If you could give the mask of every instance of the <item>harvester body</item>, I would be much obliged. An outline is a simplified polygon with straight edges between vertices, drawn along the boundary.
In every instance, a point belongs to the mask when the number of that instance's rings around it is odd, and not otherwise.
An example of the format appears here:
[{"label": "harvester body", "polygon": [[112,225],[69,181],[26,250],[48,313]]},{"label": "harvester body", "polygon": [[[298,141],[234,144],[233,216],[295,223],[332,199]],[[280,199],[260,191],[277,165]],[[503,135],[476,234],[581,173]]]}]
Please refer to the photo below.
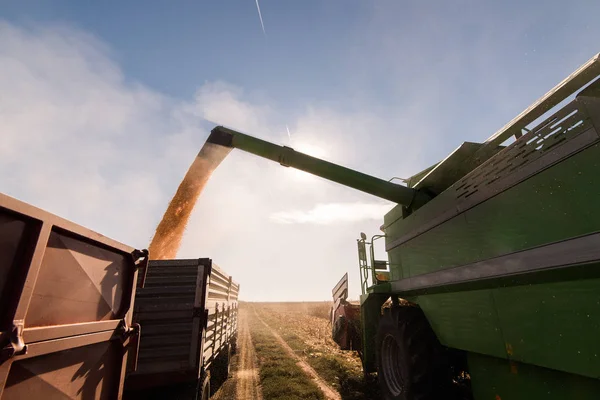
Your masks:
[{"label": "harvester body", "polygon": [[[401,369],[411,367],[405,361],[385,356],[390,340],[404,340],[394,330],[406,332],[414,327],[427,325],[423,334],[408,339],[414,341],[423,336],[425,347],[444,349],[423,353],[422,357],[448,357],[467,370],[474,399],[596,399],[600,397],[600,233],[600,80],[600,63],[597,55],[483,143],[464,143],[445,159],[408,179],[406,187],[375,178],[219,126],[213,130],[209,142],[237,148],[398,203],[384,218],[384,237],[388,262],[367,261],[365,245],[372,248],[365,235],[359,242],[359,260],[363,290],[359,312],[334,288],[333,333],[342,348],[353,348],[348,332],[336,331],[336,325],[350,327],[349,317],[360,318],[360,347],[365,372],[378,372],[380,381],[393,378],[383,368],[391,362],[404,363]],[[417,383],[390,382],[384,392],[389,399],[409,399]],[[574,99],[556,111],[556,106],[575,93]],[[385,312],[382,307],[391,301],[391,309]],[[409,368],[407,378],[414,378]],[[403,351],[412,351],[407,344]]]},{"label": "harvester body", "polygon": [[[391,210],[383,220],[390,266],[390,283],[373,287],[361,298],[365,305],[372,294],[392,292],[420,305],[442,345],[467,352],[475,398],[575,398],[596,398],[600,393],[600,350],[598,317],[600,313],[600,213],[597,208],[600,203],[600,99],[595,85],[582,92],[572,101],[481,165],[451,185],[425,206],[404,218],[401,206]],[[374,359],[370,356],[365,364],[373,369]],[[365,350],[366,355],[374,355],[373,351]]]}]

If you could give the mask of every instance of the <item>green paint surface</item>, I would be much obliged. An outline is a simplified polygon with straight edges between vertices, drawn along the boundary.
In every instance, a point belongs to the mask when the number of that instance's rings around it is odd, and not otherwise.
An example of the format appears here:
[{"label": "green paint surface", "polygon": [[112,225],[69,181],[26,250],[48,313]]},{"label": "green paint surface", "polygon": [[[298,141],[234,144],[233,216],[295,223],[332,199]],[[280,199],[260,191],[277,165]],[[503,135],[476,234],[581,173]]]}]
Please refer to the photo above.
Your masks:
[{"label": "green paint surface", "polygon": [[[600,279],[587,280],[562,282],[495,289],[493,293],[505,341],[512,349],[511,359],[535,364],[553,369],[566,371],[600,379]],[[589,268],[600,268],[600,264],[594,264]]]},{"label": "green paint surface", "polygon": [[[481,290],[480,283],[452,288],[444,288],[409,298],[421,306],[442,343],[450,347],[548,368],[554,374],[570,373],[600,379],[600,280],[597,273],[600,265],[589,265],[582,268],[581,278],[566,272],[562,281],[559,273],[554,273],[550,281],[548,272],[531,274],[527,279],[498,279],[495,284]],[[471,263],[546,244],[600,231],[600,145],[596,144],[547,169],[465,212],[391,250],[388,255],[392,263],[392,280],[398,279]],[[414,229],[433,213],[448,206],[446,201],[452,192],[451,188],[407,218],[390,221],[400,215],[397,208],[387,215],[387,244]],[[562,397],[548,396],[553,399]]]},{"label": "green paint surface", "polygon": [[360,296],[361,312],[362,339],[363,357],[362,356],[363,370],[366,372],[376,372],[376,352],[375,339],[381,315],[381,307],[389,297],[389,292],[385,294],[365,294]]},{"label": "green paint surface", "polygon": [[444,293],[429,295],[408,299],[419,304],[429,321],[440,342],[446,346],[471,351],[475,351],[500,357],[506,357],[506,351],[498,319],[493,306],[493,299],[490,290],[477,290],[452,293]]},{"label": "green paint surface", "polygon": [[[473,262],[593,232],[600,231],[600,177],[598,173],[600,166],[600,145],[595,145],[493,197],[471,209],[391,250],[390,256],[401,260],[402,271],[392,271],[392,279],[402,276],[412,276]],[[406,232],[406,226],[414,227],[414,220],[421,221],[426,212],[438,212],[445,193],[406,219],[398,221],[386,229],[388,244]]]},{"label": "green paint surface", "polygon": [[585,378],[577,375],[564,373],[530,365],[485,356],[474,353],[469,353],[468,358],[469,367],[471,371],[472,387],[475,400],[580,400],[596,400],[600,398],[600,380]]}]

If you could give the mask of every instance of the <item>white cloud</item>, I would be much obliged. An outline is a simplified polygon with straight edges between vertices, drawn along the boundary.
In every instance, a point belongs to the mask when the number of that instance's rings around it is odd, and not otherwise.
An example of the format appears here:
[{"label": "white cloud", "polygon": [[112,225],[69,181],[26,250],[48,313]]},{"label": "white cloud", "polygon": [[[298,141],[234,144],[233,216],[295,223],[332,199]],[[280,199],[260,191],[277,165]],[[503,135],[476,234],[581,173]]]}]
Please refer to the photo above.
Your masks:
[{"label": "white cloud", "polygon": [[0,26],[0,122],[3,143],[0,147],[0,184],[4,192],[138,247],[146,246],[159,211],[166,199],[165,187],[169,187],[183,166],[196,152],[187,145],[191,141],[199,146],[203,138],[191,139],[199,132],[168,117],[173,110],[167,98],[141,85],[127,82],[102,43],[83,32],[59,26],[26,30],[1,21]]},{"label": "white cloud", "polygon": [[[0,187],[2,192],[74,221],[115,239],[139,248],[147,247],[157,223],[190,163],[208,135],[206,120],[214,124],[224,124],[275,142],[289,144],[284,119],[289,122],[294,146],[309,153],[322,150],[335,161],[360,169],[364,154],[350,152],[355,145],[369,143],[360,133],[376,118],[370,114],[349,115],[329,109],[311,107],[297,119],[284,117],[267,101],[249,101],[250,96],[239,88],[222,82],[205,83],[190,102],[177,102],[145,86],[128,80],[111,57],[110,50],[98,40],[84,32],[61,26],[27,29],[2,22],[0,26],[0,172]],[[249,300],[328,299],[331,288],[345,271],[355,272],[355,239],[361,230],[376,231],[381,223],[373,197],[240,152],[233,152],[215,172],[193,214],[178,257],[211,257],[242,284],[242,296]],[[310,210],[315,204],[322,204],[307,214],[304,224],[281,224],[270,219],[274,210]],[[280,284],[282,273],[295,283],[292,287]],[[302,213],[291,213],[287,220],[302,218]]]},{"label": "white cloud", "polygon": [[241,88],[224,82],[206,82],[197,92],[193,103],[186,106],[186,111],[190,112],[206,120],[216,124],[224,124],[233,129],[241,130],[247,132],[264,132],[269,127],[268,122],[269,118],[272,114],[272,110],[268,105],[262,104],[251,104],[241,100],[244,96],[244,92]]},{"label": "white cloud", "polygon": [[392,209],[393,204],[369,203],[332,203],[330,204],[319,204],[307,211],[302,210],[282,211],[271,214],[270,219],[276,222],[287,224],[296,223],[303,224],[307,223],[322,224],[329,224],[341,222],[354,222],[366,220],[375,220],[380,221],[382,216]]}]

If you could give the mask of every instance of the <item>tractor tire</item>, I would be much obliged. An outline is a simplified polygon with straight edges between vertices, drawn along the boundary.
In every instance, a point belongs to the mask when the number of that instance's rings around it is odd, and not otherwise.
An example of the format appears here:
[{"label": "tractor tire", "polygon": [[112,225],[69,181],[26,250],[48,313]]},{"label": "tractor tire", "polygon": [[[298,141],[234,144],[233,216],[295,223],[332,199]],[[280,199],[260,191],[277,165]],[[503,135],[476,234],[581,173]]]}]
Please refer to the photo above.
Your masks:
[{"label": "tractor tire", "polygon": [[451,381],[448,377],[448,369],[443,359],[443,349],[436,337],[421,309],[415,306],[401,306],[386,310],[380,320],[376,340],[378,380],[383,397],[387,400],[433,400],[445,398],[445,394]]}]

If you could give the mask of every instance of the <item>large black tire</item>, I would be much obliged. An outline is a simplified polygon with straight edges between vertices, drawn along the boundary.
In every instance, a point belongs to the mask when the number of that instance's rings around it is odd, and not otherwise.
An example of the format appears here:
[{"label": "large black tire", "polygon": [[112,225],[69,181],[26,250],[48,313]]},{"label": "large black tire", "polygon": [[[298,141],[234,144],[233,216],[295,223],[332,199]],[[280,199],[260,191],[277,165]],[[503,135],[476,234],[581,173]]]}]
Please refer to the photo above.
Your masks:
[{"label": "large black tire", "polygon": [[163,400],[167,399],[178,400],[210,400],[211,390],[210,375],[209,371],[204,371],[199,379],[195,381],[180,384],[172,386],[168,386],[156,388],[140,397],[140,399],[155,400]]},{"label": "large black tire", "polygon": [[376,338],[378,378],[383,397],[387,400],[433,400],[445,398],[444,393],[449,387],[448,369],[444,361],[443,349],[436,337],[421,309],[415,306],[398,306],[391,309],[386,309],[380,321]]},{"label": "large black tire", "polygon": [[228,344],[222,349],[216,358],[213,362],[210,368],[214,386],[216,388],[220,386],[224,382],[228,379],[230,371],[231,346]]},{"label": "large black tire", "polygon": [[197,400],[209,400],[211,395],[210,375],[208,372],[204,372],[206,373],[203,373],[199,381],[198,389],[197,394]]},{"label": "large black tire", "polygon": [[235,355],[237,352],[237,332],[231,339],[231,355]]}]

